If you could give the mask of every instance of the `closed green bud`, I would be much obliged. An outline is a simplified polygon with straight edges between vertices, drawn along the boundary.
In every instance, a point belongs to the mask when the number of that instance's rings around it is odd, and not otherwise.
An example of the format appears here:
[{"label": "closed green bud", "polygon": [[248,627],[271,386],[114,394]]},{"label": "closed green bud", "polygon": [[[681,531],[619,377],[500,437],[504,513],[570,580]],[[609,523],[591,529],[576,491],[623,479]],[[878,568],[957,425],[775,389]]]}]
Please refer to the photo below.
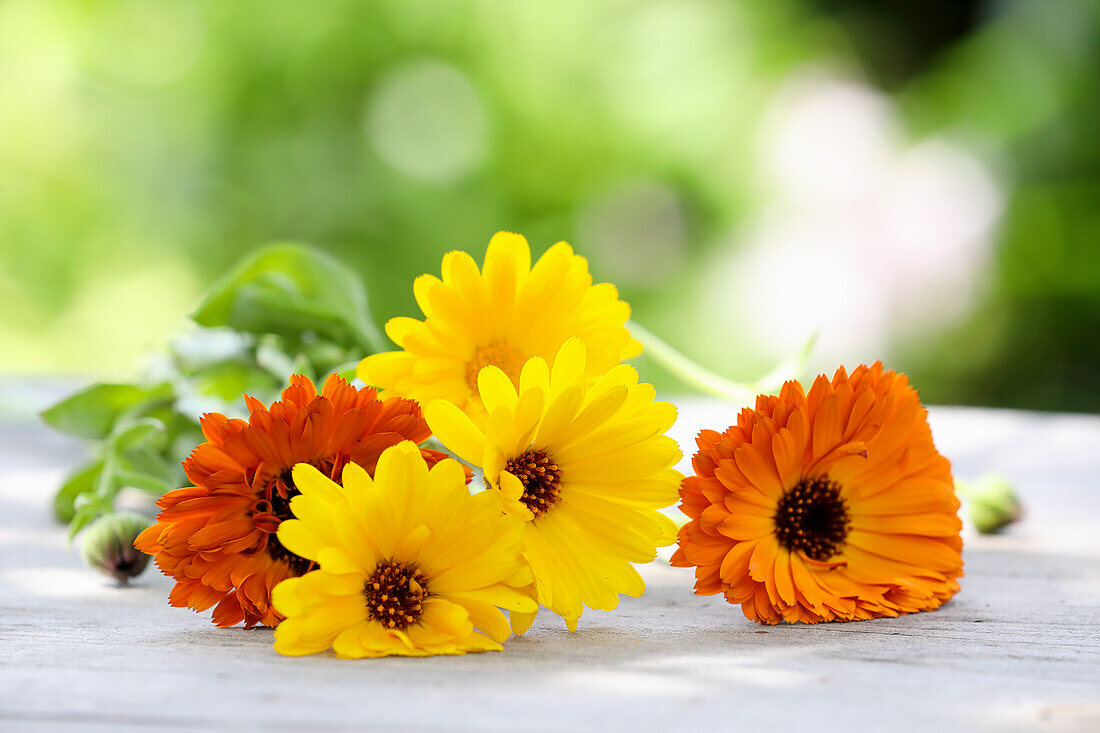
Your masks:
[{"label": "closed green bud", "polygon": [[150,520],[138,514],[130,512],[119,512],[101,517],[89,525],[84,531],[81,542],[81,555],[88,566],[114,578],[121,585],[127,585],[130,578],[140,575],[148,564],[149,556],[134,547],[134,542],[138,535],[150,525]]},{"label": "closed green bud", "polygon": [[1004,475],[989,473],[967,482],[956,481],[956,488],[959,495],[965,502],[968,518],[983,535],[995,533],[1019,519],[1023,513],[1022,505],[1011,483]]}]

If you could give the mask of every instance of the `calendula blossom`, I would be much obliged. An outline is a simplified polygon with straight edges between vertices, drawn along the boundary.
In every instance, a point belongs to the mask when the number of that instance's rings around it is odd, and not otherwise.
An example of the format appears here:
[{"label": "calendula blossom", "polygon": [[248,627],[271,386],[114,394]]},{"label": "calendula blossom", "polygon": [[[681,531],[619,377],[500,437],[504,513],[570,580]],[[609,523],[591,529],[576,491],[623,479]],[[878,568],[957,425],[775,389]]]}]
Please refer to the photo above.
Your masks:
[{"label": "calendula blossom", "polygon": [[555,243],[532,267],[529,243],[519,234],[500,232],[491,239],[481,269],[467,252],[453,251],[443,257],[441,279],[425,273],[414,281],[414,294],[425,319],[395,317],[386,324],[386,333],[402,350],[368,356],[359,364],[358,377],[366,383],[384,389],[384,393],[413,399],[424,405],[436,398],[451,402],[482,426],[488,415],[478,390],[478,375],[485,366],[496,366],[517,388],[521,369],[532,356],[551,361],[567,338],[579,338],[587,348],[586,375],[595,379],[625,359],[641,354],[641,346],[625,328],[631,310],[611,283],[594,284],[585,259],[576,255],[566,242]]},{"label": "calendula blossom", "polygon": [[726,432],[701,431],[693,464],[696,474],[683,480],[681,509],[692,519],[681,528],[673,565],[695,567],[697,594],[723,594],[730,603],[740,604],[746,617],[763,623],[859,620],[936,609],[958,592],[962,566],[959,508],[948,461],[934,447],[926,412],[906,377],[875,364],[856,368],[850,376],[840,368],[831,380],[820,375],[806,395],[798,382],[788,382],[777,396],[762,396]]},{"label": "calendula blossom", "polygon": [[[640,596],[646,586],[632,564],[652,561],[657,547],[672,544],[676,525],[658,510],[674,503],[681,474],[672,468],[682,456],[676,443],[664,434],[676,420],[676,409],[666,402],[656,402],[653,386],[639,383],[636,370],[627,365],[617,365],[598,378],[590,378],[584,341],[569,338],[554,357],[552,370],[541,356],[527,359],[515,382],[500,368],[489,366],[478,375],[478,395],[488,414],[482,428],[458,406],[446,400],[435,400],[426,407],[424,415],[440,440],[461,458],[482,468],[487,486],[502,497],[505,513],[524,522],[524,556],[534,575],[539,604],[564,618],[569,629],[574,631],[584,606],[608,611],[617,607],[620,595]],[[512,613],[513,629],[520,634],[530,626],[535,614]]]},{"label": "calendula blossom", "polygon": [[301,493],[289,501],[294,517],[281,523],[278,539],[292,552],[315,563],[316,570],[282,581],[272,592],[276,609],[287,618],[275,630],[275,650],[286,655],[312,654],[332,648],[339,657],[421,656],[499,650],[510,626],[500,608],[531,614],[537,607],[530,590],[531,572],[521,561],[523,522],[502,512],[500,497],[487,491],[472,496],[466,488],[464,468],[455,460],[446,459],[429,468],[416,445],[408,441],[383,451],[373,478],[356,463],[346,464],[340,485],[305,463],[294,468],[293,479]]},{"label": "calendula blossom", "polygon": [[[275,626],[282,619],[269,602],[271,589],[283,579],[304,574],[313,562],[287,549],[275,535],[281,522],[289,517],[289,500],[299,492],[290,472],[294,465],[305,462],[336,478],[350,460],[372,472],[383,449],[406,440],[422,442],[431,436],[415,402],[399,399],[380,400],[373,389],[357,389],[333,374],[319,395],[310,379],[296,374],[280,400],[268,406],[246,395],[250,420],[230,419],[216,412],[202,416],[201,425],[207,441],[199,445],[183,464],[191,486],[166,493],[157,503],[161,509],[156,523],[137,536],[135,547],[153,556],[160,570],[175,580],[168,603],[201,612],[213,606],[213,620],[219,627],[237,624]],[[439,451],[421,449],[426,459],[434,463],[444,457]]]}]

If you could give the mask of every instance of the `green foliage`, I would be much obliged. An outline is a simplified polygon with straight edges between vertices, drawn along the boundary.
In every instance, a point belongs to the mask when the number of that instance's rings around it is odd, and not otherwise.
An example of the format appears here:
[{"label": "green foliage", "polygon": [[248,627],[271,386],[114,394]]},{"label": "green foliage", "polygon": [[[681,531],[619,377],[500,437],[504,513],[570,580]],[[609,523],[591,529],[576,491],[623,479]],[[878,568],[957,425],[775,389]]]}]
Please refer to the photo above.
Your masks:
[{"label": "green foliage", "polygon": [[328,256],[290,244],[280,244],[264,248],[249,256],[215,285],[192,316],[199,325],[209,327],[223,326],[246,333],[279,335],[291,343],[297,343],[304,333],[312,333],[339,344],[354,344],[365,350],[377,350],[383,346],[382,337],[370,318],[365,288],[356,275]]},{"label": "green foliage", "polygon": [[102,471],[103,465],[103,460],[94,460],[73,471],[55,495],[53,506],[55,515],[62,522],[70,522],[74,519],[76,512],[76,502],[82,497],[93,493],[96,480]]},{"label": "green foliage", "polygon": [[[0,34],[0,293],[0,370],[22,373],[102,373],[126,367],[148,339],[171,334],[202,286],[221,276],[257,242],[294,238],[315,242],[371,279],[371,307],[382,315],[414,312],[410,278],[436,268],[445,250],[479,250],[500,227],[523,232],[538,251],[563,238],[589,258],[596,279],[616,282],[639,322],[719,372],[749,377],[775,358],[766,345],[715,332],[712,321],[753,319],[710,280],[736,262],[734,248],[770,217],[779,192],[766,148],[780,140],[791,88],[820,76],[886,80],[891,101],[875,114],[897,118],[901,147],[945,138],[982,154],[1006,195],[990,269],[971,311],[947,334],[897,328],[889,365],[907,371],[928,401],[1100,411],[1098,325],[1100,108],[1095,102],[1100,15],[1097,1],[944,3],[797,0],[700,2],[534,3],[445,0],[327,3],[323,14],[292,0],[237,2],[6,2]],[[204,301],[197,318],[258,337],[310,330],[316,342],[272,347],[312,363],[334,361],[320,350],[375,343],[365,304],[341,285],[316,294],[317,278],[294,269],[256,281],[252,259],[234,273],[242,287]],[[256,374],[234,362],[193,388],[228,399]],[[931,311],[954,286],[954,275],[923,297]],[[660,390],[684,389],[675,379],[655,373]],[[646,257],[645,241],[656,242],[669,259]],[[730,269],[730,296],[743,285]]]},{"label": "green foliage", "polygon": [[49,425],[63,432],[90,439],[103,439],[111,433],[122,414],[140,407],[146,400],[163,398],[166,394],[167,385],[158,385],[151,388],[128,384],[97,383],[69,397],[43,412],[42,417]]},{"label": "green foliage", "polygon": [[59,489],[53,504],[57,519],[70,524],[70,538],[98,517],[114,511],[116,494],[127,486],[158,496],[185,483],[181,462],[202,439],[198,419],[204,411],[243,416],[242,392],[269,401],[275,398],[295,372],[318,381],[334,371],[350,378],[358,359],[374,351],[381,339],[366,313],[367,294],[359,279],[336,260],[299,245],[282,244],[257,251],[224,277],[205,295],[193,318],[200,328],[178,337],[154,361],[143,378],[131,383],[96,383],[43,411],[42,420],[60,431],[91,440],[91,459],[72,473]]}]

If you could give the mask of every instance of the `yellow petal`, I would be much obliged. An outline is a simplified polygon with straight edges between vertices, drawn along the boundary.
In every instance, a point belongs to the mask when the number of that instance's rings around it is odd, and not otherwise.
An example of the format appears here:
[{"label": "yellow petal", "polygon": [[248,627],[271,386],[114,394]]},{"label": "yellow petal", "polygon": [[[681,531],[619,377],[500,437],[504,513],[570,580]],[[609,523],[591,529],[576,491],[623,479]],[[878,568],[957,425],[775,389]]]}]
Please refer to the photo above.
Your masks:
[{"label": "yellow petal", "polygon": [[499,475],[499,480],[501,496],[504,500],[517,501],[521,498],[525,490],[523,484],[515,475],[508,471],[504,471]]},{"label": "yellow petal", "polygon": [[432,531],[428,526],[421,524],[406,534],[397,544],[393,552],[393,559],[399,562],[415,564],[419,558],[421,550],[432,535]]},{"label": "yellow petal", "polygon": [[482,270],[483,276],[489,284],[490,302],[495,312],[504,315],[510,314],[514,307],[517,293],[530,269],[530,250],[526,239],[518,234],[502,231],[493,236],[488,246]]},{"label": "yellow petal", "polygon": [[316,558],[325,572],[334,574],[363,573],[364,569],[355,559],[338,547],[325,547],[320,550]]},{"label": "yellow petal", "polygon": [[528,448],[537,429],[542,412],[542,404],[543,394],[541,390],[531,390],[524,393],[515,406],[515,412],[505,407],[499,407],[491,411],[485,427],[485,435],[490,446],[500,449],[506,456],[515,456],[521,454]]},{"label": "yellow petal", "polygon": [[306,463],[298,463],[293,467],[292,476],[295,487],[303,494],[314,496],[326,502],[338,502],[342,500],[342,491],[340,486],[325,476],[315,467]]},{"label": "yellow petal", "polygon": [[654,508],[666,508],[675,503],[678,497],[678,488],[684,476],[673,469],[667,470],[646,478],[623,482],[580,483],[573,481],[569,482],[570,491],[575,492],[579,491],[630,506]]},{"label": "yellow petal", "polygon": [[364,628],[371,622],[364,620],[342,631],[333,641],[332,648],[338,657],[348,659],[361,658],[369,654],[368,650],[360,642]]},{"label": "yellow petal", "polygon": [[329,644],[327,639],[313,640],[304,640],[297,632],[297,627],[301,624],[295,619],[286,619],[274,630],[274,650],[280,654],[290,656],[301,656],[319,653],[327,649]]},{"label": "yellow petal", "polygon": [[439,598],[433,597],[424,601],[421,621],[423,625],[458,638],[463,638],[469,635],[473,630],[473,626],[469,619],[468,611],[460,605]]},{"label": "yellow petal", "polygon": [[518,636],[524,634],[529,630],[535,619],[538,612],[537,611],[530,613],[514,612],[510,612],[509,619],[512,633]]},{"label": "yellow petal", "polygon": [[556,355],[551,372],[551,391],[553,395],[557,395],[583,378],[585,373],[585,345],[581,339],[574,337],[565,341]]},{"label": "yellow petal", "polygon": [[451,600],[465,608],[474,627],[498,642],[503,641],[511,634],[508,621],[504,615],[495,605],[474,599],[456,597],[450,594],[447,600]]},{"label": "yellow petal", "polygon": [[429,471],[429,482],[433,496],[449,493],[460,488],[465,491],[466,486],[465,471],[459,462],[450,458],[437,462]]},{"label": "yellow petal", "polygon": [[465,413],[452,403],[442,400],[435,400],[428,405],[424,412],[425,418],[434,435],[450,450],[467,462],[480,467],[488,444],[484,434]]},{"label": "yellow petal", "polygon": [[505,511],[523,521],[530,521],[535,517],[530,509],[522,503],[521,498],[524,492],[524,487],[518,478],[509,472],[504,471],[499,474],[498,480]]},{"label": "yellow petal", "polygon": [[429,274],[424,274],[414,279],[414,284],[413,288],[415,300],[423,313],[426,317],[430,317],[433,311],[430,306],[430,300],[429,293],[436,285],[440,284],[440,280]]},{"label": "yellow petal", "polygon": [[503,648],[501,644],[485,635],[477,632],[474,632],[465,638],[456,641],[454,653],[460,654],[470,652],[502,651]]},{"label": "yellow petal", "polygon": [[395,317],[388,320],[385,326],[385,330],[388,337],[395,343],[399,345],[404,345],[407,336],[413,333],[420,333],[422,338],[425,331],[424,324],[422,321],[408,317]]},{"label": "yellow petal", "polygon": [[396,351],[375,354],[362,359],[357,367],[356,376],[366,384],[388,389],[393,387],[403,378],[410,374],[416,361],[416,357],[403,351]]},{"label": "yellow petal", "polygon": [[499,368],[495,366],[487,366],[479,372],[477,379],[479,393],[487,411],[491,414],[497,407],[502,407],[510,411],[514,409],[518,396],[515,388],[508,376]]},{"label": "yellow petal", "polygon": [[418,623],[407,627],[406,632],[411,641],[419,648],[430,648],[439,646],[453,641],[453,636],[445,631],[441,631]]},{"label": "yellow petal", "polygon": [[534,444],[541,447],[550,447],[562,442],[570,433],[572,423],[583,401],[585,393],[583,384],[574,384],[564,390],[553,399],[546,411],[534,439]]},{"label": "yellow petal", "polygon": [[498,585],[469,590],[447,593],[449,599],[478,601],[509,610],[530,613],[537,611],[538,605],[535,600],[523,593],[507,586]]},{"label": "yellow petal", "polygon": [[638,478],[645,478],[670,468],[680,460],[682,454],[676,442],[667,436],[658,436],[643,442],[562,466],[566,480],[581,483],[623,482]]},{"label": "yellow petal", "polygon": [[276,609],[284,616],[295,616],[302,612],[303,605],[297,594],[298,587],[302,578],[288,578],[277,584],[272,590],[271,600]]},{"label": "yellow petal", "polygon": [[498,447],[493,446],[487,449],[484,455],[484,464],[482,468],[485,480],[494,485],[497,484],[500,474],[506,464],[507,458],[502,450]]},{"label": "yellow petal", "polygon": [[493,553],[485,553],[464,563],[445,570],[432,579],[430,587],[432,592],[445,594],[475,589],[501,582],[512,573],[517,563],[517,556],[506,552],[497,552]]},{"label": "yellow petal", "polygon": [[550,382],[549,371],[546,361],[540,357],[533,357],[526,361],[521,371],[520,380],[520,393],[535,389],[539,389],[545,393],[549,391],[549,386]]},{"label": "yellow petal", "polygon": [[[377,494],[382,500],[382,504],[392,506],[394,513],[391,521],[398,523],[404,519],[408,507],[419,507],[428,484],[428,469],[418,446],[411,441],[404,441],[385,449],[380,456],[375,472],[375,483],[383,489]],[[402,487],[402,490],[394,491],[391,487]]]},{"label": "yellow petal", "polygon": [[310,560],[317,560],[320,552],[327,544],[316,532],[302,521],[294,519],[282,521],[278,527],[277,534],[280,543],[286,548],[295,554]]}]

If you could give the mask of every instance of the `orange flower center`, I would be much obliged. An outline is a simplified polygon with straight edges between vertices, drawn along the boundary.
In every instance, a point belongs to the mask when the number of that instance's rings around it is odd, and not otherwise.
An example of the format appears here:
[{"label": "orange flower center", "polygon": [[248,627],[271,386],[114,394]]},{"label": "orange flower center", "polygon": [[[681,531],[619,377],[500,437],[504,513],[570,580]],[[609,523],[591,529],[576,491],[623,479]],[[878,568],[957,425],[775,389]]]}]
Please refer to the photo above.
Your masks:
[{"label": "orange flower center", "polygon": [[849,516],[846,503],[841,493],[841,487],[826,476],[816,478],[805,478],[787,491],[779,501],[775,516],[776,536],[780,545],[793,552],[801,552],[811,560],[826,561],[842,549],[849,531]]},{"label": "orange flower center", "polygon": [[536,518],[547,512],[560,498],[562,471],[544,451],[533,449],[507,461],[504,469],[518,478],[525,488],[521,500]]},{"label": "orange flower center", "polygon": [[479,347],[466,367],[466,382],[476,394],[478,390],[477,379],[481,370],[488,366],[495,366],[501,369],[518,388],[520,373],[525,362],[523,355],[516,349],[506,342],[502,341],[497,341],[488,345]]},{"label": "orange flower center", "polygon": [[418,620],[422,613],[423,601],[426,594],[426,578],[418,569],[409,567],[402,563],[388,561],[378,565],[374,573],[367,581],[363,590],[369,615],[388,628],[404,629]]}]

